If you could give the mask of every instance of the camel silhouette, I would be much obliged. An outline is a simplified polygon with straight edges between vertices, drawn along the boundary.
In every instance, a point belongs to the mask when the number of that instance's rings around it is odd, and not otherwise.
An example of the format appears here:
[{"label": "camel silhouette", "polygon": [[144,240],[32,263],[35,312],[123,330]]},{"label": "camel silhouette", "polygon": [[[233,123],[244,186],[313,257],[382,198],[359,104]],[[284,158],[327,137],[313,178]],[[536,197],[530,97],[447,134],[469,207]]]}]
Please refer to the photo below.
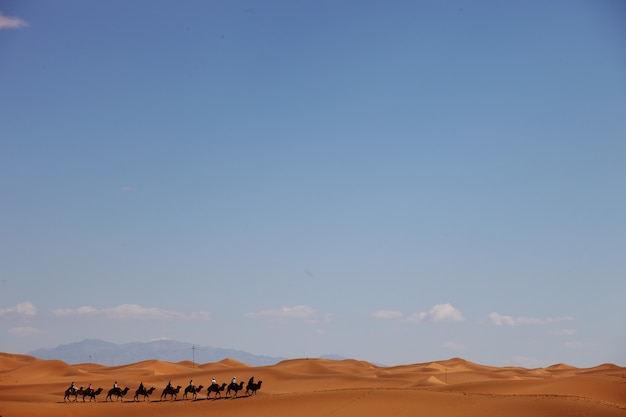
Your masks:
[{"label": "camel silhouette", "polygon": [[197,387],[192,387],[190,386],[186,387],[183,395],[183,399],[185,399],[187,398],[187,394],[190,393],[192,394],[194,401],[196,398],[198,393],[202,390],[203,386],[204,385],[200,385],[196,388]]},{"label": "camel silhouette", "polygon": [[81,386],[80,389],[73,389],[69,388],[65,390],[64,395],[64,403],[66,400],[70,400],[70,396],[74,396],[74,402],[76,402],[79,394],[79,390],[82,396],[84,386]]},{"label": "camel silhouette", "polygon": [[119,388],[113,388],[109,390],[104,402],[107,402],[110,398],[113,402],[112,398],[114,394],[116,396],[116,400],[119,401],[123,400],[123,396],[125,396],[128,392],[130,388],[126,387],[122,390]]},{"label": "camel silhouette", "polygon": [[246,395],[253,395],[257,393],[255,392],[261,388],[261,386],[262,382],[260,379],[258,383],[248,383],[246,387]]},{"label": "camel silhouette", "polygon": [[167,395],[170,395],[172,400],[176,399],[177,395],[182,387],[180,385],[175,388],[169,386],[164,389],[161,395],[161,401],[165,396],[165,399],[167,399]]},{"label": "camel silhouette", "polygon": [[139,395],[143,395],[143,401],[147,400],[146,399],[146,397],[149,401],[149,396],[153,393],[156,388],[155,387],[151,387],[151,388],[147,390],[144,388],[136,390],[134,397],[134,401],[138,401],[138,399]]},{"label": "camel silhouette", "polygon": [[215,392],[216,393],[215,398],[220,397],[221,397],[221,392],[223,392],[224,391],[227,384],[223,382],[221,386],[214,384],[210,385],[207,389],[207,399],[210,398],[210,393]]},{"label": "camel silhouette", "polygon": [[231,382],[228,386],[226,394],[227,397],[230,397],[230,392],[233,390],[236,398],[238,391],[243,389],[243,381],[242,381],[238,384]]},{"label": "camel silhouette", "polygon": [[90,402],[92,401],[96,401],[96,396],[100,394],[103,390],[100,386],[97,390],[89,389],[84,390],[83,395],[83,402],[85,402],[85,398],[88,397],[90,398]]}]

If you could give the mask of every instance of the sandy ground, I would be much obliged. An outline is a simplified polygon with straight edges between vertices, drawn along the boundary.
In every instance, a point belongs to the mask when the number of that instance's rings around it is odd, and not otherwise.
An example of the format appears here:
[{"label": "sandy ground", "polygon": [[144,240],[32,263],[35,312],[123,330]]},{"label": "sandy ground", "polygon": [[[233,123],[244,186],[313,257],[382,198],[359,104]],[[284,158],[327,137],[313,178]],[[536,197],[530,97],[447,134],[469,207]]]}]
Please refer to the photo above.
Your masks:
[{"label": "sandy ground", "polygon": [[[286,417],[423,416],[524,416],[626,416],[626,368],[608,364],[582,369],[560,364],[546,368],[490,367],[455,358],[448,360],[391,367],[379,367],[366,362],[351,360],[302,359],[288,360],[272,366],[254,367],[228,359],[216,363],[196,364],[189,362],[172,363],[154,360],[113,367],[90,364],[69,365],[61,361],[36,359],[30,356],[0,353],[0,417],[111,416],[224,416]],[[225,389],[217,399],[214,392],[208,400],[206,387],[214,376],[219,383],[229,382],[233,376],[244,383],[244,389],[227,397]],[[91,402],[81,396],[64,401],[64,393],[73,380],[79,386],[103,387],[102,392]],[[169,380],[183,387],[175,399],[161,399],[161,393]],[[147,388],[156,387],[150,398],[134,401],[135,392],[141,381]],[[129,387],[128,393],[122,398],[113,397],[107,401],[107,394],[115,380],[121,388]],[[262,385],[255,395],[245,395],[245,384],[252,375]],[[196,386],[204,385],[195,400],[191,394],[184,400],[183,393],[191,378]]]}]

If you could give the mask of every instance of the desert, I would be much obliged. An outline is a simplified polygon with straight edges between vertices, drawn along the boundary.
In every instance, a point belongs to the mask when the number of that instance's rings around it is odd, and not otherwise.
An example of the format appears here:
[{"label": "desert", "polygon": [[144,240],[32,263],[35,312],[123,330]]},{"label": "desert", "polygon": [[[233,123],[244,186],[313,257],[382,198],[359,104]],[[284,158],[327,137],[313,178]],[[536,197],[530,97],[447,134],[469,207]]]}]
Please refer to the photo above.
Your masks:
[{"label": "desert", "polygon": [[[271,366],[251,366],[231,359],[201,364],[186,361],[174,363],[157,360],[150,360],[119,366],[104,366],[90,363],[70,364],[57,360],[44,360],[26,355],[0,353],[0,417],[107,416],[234,416],[336,416],[521,416],[626,416],[626,368],[608,363],[589,368],[578,368],[564,364],[557,364],[546,368],[498,367],[483,365],[459,358],[388,367],[351,359],[338,360],[305,358],[286,360]],[[242,389],[236,392],[207,395],[213,377],[220,386],[231,381],[235,376]],[[103,388],[94,398],[80,396],[65,398],[65,391],[73,381],[79,387]],[[182,389],[176,396],[160,396],[169,381]],[[116,380],[119,387],[128,392],[122,397],[106,396]],[[134,397],[140,382],[147,389],[155,387],[151,395]],[[195,396],[183,394],[191,379],[200,390]],[[244,389],[250,377],[254,377],[258,390],[254,392]]]}]

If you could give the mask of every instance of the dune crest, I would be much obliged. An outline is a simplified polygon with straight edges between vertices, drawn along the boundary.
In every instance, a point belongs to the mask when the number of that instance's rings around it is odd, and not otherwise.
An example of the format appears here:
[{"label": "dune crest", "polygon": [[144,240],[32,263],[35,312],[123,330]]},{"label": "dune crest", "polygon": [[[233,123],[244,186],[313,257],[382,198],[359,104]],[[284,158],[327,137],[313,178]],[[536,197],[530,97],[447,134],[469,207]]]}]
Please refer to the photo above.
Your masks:
[{"label": "dune crest", "polygon": [[544,368],[548,371],[569,371],[578,369],[574,367],[566,364],[561,363],[559,364],[555,364],[551,366]]},{"label": "dune crest", "polygon": [[0,353],[0,372],[7,370],[11,370],[19,367],[28,365],[42,360],[31,356],[16,354],[4,353]]},{"label": "dune crest", "polygon": [[244,363],[231,358],[227,358],[215,363],[222,365],[226,367],[249,367],[250,365]]},{"label": "dune crest", "polygon": [[445,385],[447,384],[435,376],[429,376],[429,377],[422,379],[421,379],[411,386],[414,386],[412,387],[431,386],[438,386]]}]

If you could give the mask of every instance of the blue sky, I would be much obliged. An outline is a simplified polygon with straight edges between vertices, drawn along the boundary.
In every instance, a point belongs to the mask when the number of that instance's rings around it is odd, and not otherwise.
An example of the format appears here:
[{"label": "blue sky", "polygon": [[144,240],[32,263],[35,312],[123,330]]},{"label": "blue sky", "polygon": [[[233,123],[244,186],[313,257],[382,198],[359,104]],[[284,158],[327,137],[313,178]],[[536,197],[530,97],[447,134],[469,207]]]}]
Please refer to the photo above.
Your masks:
[{"label": "blue sky", "polygon": [[557,362],[586,367],[608,362],[626,365],[626,192],[626,8],[621,1],[263,1],[24,1],[0,2],[0,351],[20,353],[94,337],[118,343],[165,338],[274,356],[305,357],[333,354],[392,365],[459,357],[490,365],[546,366]]}]

